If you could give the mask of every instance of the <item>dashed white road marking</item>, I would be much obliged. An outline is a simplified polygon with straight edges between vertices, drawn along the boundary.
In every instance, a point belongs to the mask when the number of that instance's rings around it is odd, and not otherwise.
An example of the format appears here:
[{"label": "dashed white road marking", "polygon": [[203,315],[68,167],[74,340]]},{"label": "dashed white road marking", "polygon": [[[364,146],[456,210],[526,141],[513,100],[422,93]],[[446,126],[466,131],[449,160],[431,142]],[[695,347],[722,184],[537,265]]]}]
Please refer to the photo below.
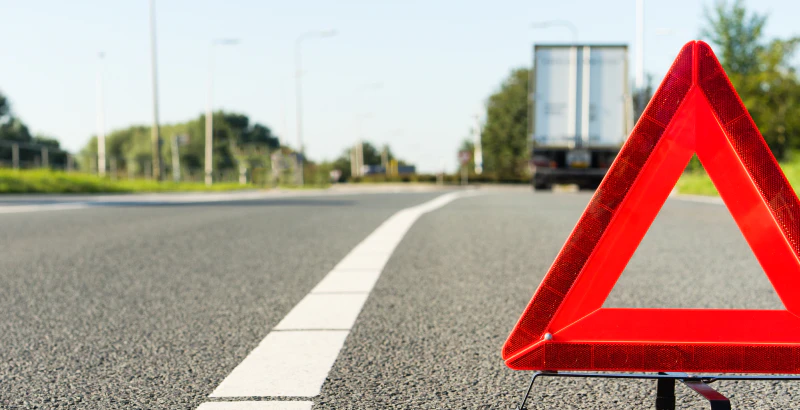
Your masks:
[{"label": "dashed white road marking", "polygon": [[[320,394],[321,388],[361,310],[377,280],[396,247],[417,219],[425,213],[435,210],[458,198],[475,194],[475,191],[462,191],[442,195],[425,203],[399,211],[389,218],[357,246],[302,299],[248,356],[234,369],[209,396],[214,398],[237,397],[279,397],[312,398]],[[210,405],[219,406],[222,402],[210,402],[202,405],[198,410],[238,409],[250,409],[250,407],[202,407]],[[240,402],[234,404],[251,403],[257,405],[273,404],[277,401]],[[284,401],[288,406],[306,402]],[[255,410],[263,407],[251,407]]]},{"label": "dashed white road marking", "polygon": [[313,402],[309,401],[240,401],[236,402],[210,402],[202,404],[197,410],[310,410],[313,406]]}]

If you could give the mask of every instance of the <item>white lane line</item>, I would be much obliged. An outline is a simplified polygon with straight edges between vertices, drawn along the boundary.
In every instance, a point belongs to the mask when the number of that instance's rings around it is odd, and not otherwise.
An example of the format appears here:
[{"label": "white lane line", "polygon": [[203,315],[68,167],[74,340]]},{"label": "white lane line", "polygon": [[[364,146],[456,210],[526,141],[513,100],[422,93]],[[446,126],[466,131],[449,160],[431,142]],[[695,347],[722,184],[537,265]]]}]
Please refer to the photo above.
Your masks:
[{"label": "white lane line", "polygon": [[380,272],[388,261],[392,253],[378,254],[371,254],[366,251],[361,251],[359,252],[352,252],[335,266],[334,270],[371,270]]},{"label": "white lane line", "polygon": [[234,369],[212,393],[209,397],[305,397],[312,398],[318,395],[327,376],[335,361],[367,298],[396,247],[417,219],[425,213],[435,210],[458,198],[475,194],[475,191],[461,191],[442,195],[425,203],[399,211],[385,221],[336,265],[305,298],[301,300],[249,355]]},{"label": "white lane line", "polygon": [[69,210],[89,208],[89,204],[85,203],[64,203],[62,204],[48,204],[26,205],[18,205],[0,206],[0,214],[15,213],[21,213],[47,211]]},{"label": "white lane line", "polygon": [[340,270],[334,269],[310,292],[313,294],[323,293],[352,292],[362,292],[366,293],[370,291],[379,277],[381,272],[378,270]]},{"label": "white lane line", "polygon": [[199,406],[197,410],[310,410],[313,406],[313,402],[309,401],[240,401],[236,402],[208,402]]},{"label": "white lane line", "polygon": [[312,397],[317,395],[349,332],[345,331],[283,331],[269,333],[265,339],[254,349],[214,391],[209,397],[275,397],[279,396]]},{"label": "white lane line", "polygon": [[363,292],[352,294],[309,294],[294,307],[273,330],[347,330],[351,329],[369,293]]}]

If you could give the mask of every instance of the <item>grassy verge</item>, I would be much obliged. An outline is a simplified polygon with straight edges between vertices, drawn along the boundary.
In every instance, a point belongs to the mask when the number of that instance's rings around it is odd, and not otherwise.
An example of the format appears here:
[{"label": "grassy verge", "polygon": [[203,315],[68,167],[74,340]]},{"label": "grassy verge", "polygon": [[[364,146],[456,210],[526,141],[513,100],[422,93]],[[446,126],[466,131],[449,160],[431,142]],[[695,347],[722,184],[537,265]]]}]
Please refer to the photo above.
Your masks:
[{"label": "grassy verge", "polygon": [[[718,192],[705,171],[698,170],[684,173],[677,183],[678,192],[682,194],[717,196]],[[796,193],[800,187],[800,162],[793,162],[781,164],[783,171]]]},{"label": "grassy verge", "polygon": [[237,183],[220,183],[207,187],[202,183],[184,182],[180,183],[170,182],[157,182],[149,180],[121,180],[113,181],[107,178],[102,178],[94,175],[43,170],[18,170],[0,169],[0,194],[7,193],[122,193],[145,192],[177,192],[200,191],[224,191],[248,189],[256,188],[251,185],[241,185]]}]

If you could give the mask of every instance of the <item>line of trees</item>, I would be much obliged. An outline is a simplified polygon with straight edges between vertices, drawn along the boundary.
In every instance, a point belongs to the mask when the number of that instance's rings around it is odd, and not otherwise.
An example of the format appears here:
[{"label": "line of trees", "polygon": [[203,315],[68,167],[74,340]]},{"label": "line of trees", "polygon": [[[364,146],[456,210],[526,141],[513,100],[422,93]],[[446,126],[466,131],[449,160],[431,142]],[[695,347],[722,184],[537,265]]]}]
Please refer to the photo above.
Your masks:
[{"label": "line of trees", "polygon": [[[742,0],[719,1],[706,8],[700,37],[711,44],[736,89],[772,151],[779,160],[787,160],[791,151],[800,149],[800,85],[796,69],[791,62],[800,41],[799,37],[766,39],[763,32],[769,16],[747,11]],[[529,71],[526,67],[513,70],[496,91],[486,101],[486,120],[481,136],[485,174],[498,181],[524,180],[528,178],[528,148],[527,123],[528,119],[527,102]],[[648,76],[648,84],[643,90],[634,90],[634,96],[644,93],[648,102],[654,91]],[[639,99],[634,98],[636,120],[645,107],[637,104]]]},{"label": "line of trees", "polygon": [[0,91],[0,162],[10,162],[12,157],[12,144],[16,144],[19,148],[19,161],[23,166],[41,162],[42,148],[46,148],[48,152],[48,161],[51,166],[58,168],[65,168],[67,163],[67,153],[60,149],[60,144],[58,140],[48,136],[31,134],[28,127],[13,111],[9,99]]},{"label": "line of trees", "polygon": [[[248,169],[268,167],[270,154],[281,147],[279,139],[267,126],[257,123],[251,123],[249,118],[242,114],[219,111],[214,113],[213,158],[215,172],[237,171],[242,166]],[[147,175],[151,166],[152,157],[150,126],[132,126],[127,128],[113,131],[106,136],[106,155],[110,167],[138,176]],[[205,160],[205,115],[201,115],[195,119],[177,124],[161,125],[160,132],[164,141],[161,147],[161,154],[167,170],[171,172],[172,145],[171,138],[181,136],[184,144],[179,147],[179,156],[182,173],[198,179],[203,176]],[[80,162],[82,170],[94,173],[97,169],[97,137],[93,136],[80,154]]]}]

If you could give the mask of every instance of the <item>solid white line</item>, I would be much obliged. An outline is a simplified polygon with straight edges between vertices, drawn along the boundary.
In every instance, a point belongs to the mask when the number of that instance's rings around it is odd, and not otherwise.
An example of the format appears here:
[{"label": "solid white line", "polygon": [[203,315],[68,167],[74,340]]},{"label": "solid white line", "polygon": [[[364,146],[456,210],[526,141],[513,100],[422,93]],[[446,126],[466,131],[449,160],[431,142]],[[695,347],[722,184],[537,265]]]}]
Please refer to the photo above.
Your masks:
[{"label": "solid white line", "polygon": [[360,292],[369,293],[380,275],[381,270],[338,270],[334,269],[311,291],[312,294],[319,293],[356,292]]},{"label": "solid white line", "polygon": [[298,303],[273,330],[347,330],[351,329],[369,293],[343,294],[317,294],[311,293]]},{"label": "solid white line", "polygon": [[458,198],[475,194],[474,190],[444,194],[423,204],[401,210],[385,221],[371,234],[351,251],[305,298],[301,300],[259,345],[232,371],[209,397],[313,397],[317,396],[369,294],[394,250],[417,219],[425,213],[435,210]]},{"label": "solid white line", "polygon": [[197,410],[310,410],[313,406],[313,402],[309,401],[240,401],[236,402],[208,402],[199,406]]},{"label": "solid white line", "polygon": [[391,255],[390,253],[380,254],[368,254],[366,250],[362,252],[352,253],[346,257],[335,266],[334,270],[374,270],[381,271],[389,259]]},{"label": "solid white line", "polygon": [[279,396],[312,397],[317,395],[339,353],[349,332],[345,331],[284,331],[269,333],[265,339],[254,349],[214,391],[209,397],[275,397]]}]

